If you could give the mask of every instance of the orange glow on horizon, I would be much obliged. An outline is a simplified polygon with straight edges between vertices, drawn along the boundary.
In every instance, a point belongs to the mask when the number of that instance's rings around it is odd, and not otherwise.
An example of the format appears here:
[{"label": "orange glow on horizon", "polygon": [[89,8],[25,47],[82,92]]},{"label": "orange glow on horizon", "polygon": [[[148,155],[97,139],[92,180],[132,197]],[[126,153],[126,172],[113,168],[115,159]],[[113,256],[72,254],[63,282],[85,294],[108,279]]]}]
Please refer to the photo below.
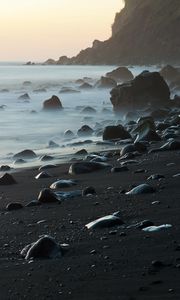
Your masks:
[{"label": "orange glow on horizon", "polygon": [[20,0],[7,0],[1,4],[0,17],[0,38],[1,42],[0,61],[28,61],[26,60],[42,61],[48,58],[58,59],[62,55],[66,55],[71,56],[75,55],[82,49],[91,46],[94,39],[106,40],[111,34],[111,25],[114,19],[115,13],[120,11],[123,5],[122,0],[90,0],[32,0],[28,1]]}]

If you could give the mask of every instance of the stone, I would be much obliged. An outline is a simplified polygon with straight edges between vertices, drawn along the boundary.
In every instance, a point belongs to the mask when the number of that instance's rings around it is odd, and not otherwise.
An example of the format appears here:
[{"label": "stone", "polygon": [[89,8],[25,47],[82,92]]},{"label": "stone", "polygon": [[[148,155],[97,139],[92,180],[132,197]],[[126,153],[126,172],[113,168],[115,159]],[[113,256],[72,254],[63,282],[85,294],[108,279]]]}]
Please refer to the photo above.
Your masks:
[{"label": "stone", "polygon": [[70,94],[79,93],[81,92],[77,90],[72,88],[66,87],[62,87],[60,91],[58,92],[61,94]]},{"label": "stone", "polygon": [[68,188],[72,186],[77,185],[77,181],[69,179],[60,179],[62,180],[58,180],[50,185],[50,188],[53,189],[64,188]]},{"label": "stone", "polygon": [[107,228],[120,225],[123,225],[124,223],[118,214],[117,215],[115,214],[110,214],[112,215],[108,215],[95,220],[96,221],[93,221],[85,225],[86,228],[88,229],[92,229]]},{"label": "stone", "polygon": [[84,125],[77,131],[77,135],[80,136],[89,136],[93,134],[93,130],[90,126],[86,125]]},{"label": "stone", "polygon": [[108,169],[112,168],[110,167],[112,166],[106,163],[98,162],[87,162],[83,161],[85,162],[77,162],[72,164],[69,169],[69,174],[75,175],[77,174],[81,174],[95,172],[101,170]]},{"label": "stone", "polygon": [[89,106],[84,107],[81,112],[81,113],[86,114],[92,114],[96,113],[96,110],[93,108]]},{"label": "stone", "polygon": [[152,72],[144,71],[133,80],[123,84],[119,85],[111,90],[111,101],[115,112],[133,111],[137,109],[147,108],[149,106],[154,108],[163,107],[167,104],[169,104],[170,96],[170,91],[168,85],[158,72]]},{"label": "stone", "polygon": [[44,101],[43,104],[43,110],[47,110],[45,111],[52,110],[61,110],[63,109],[62,104],[60,100],[57,96],[53,95],[50,99]]},{"label": "stone", "polygon": [[7,204],[6,209],[9,211],[22,209],[23,207],[24,206],[20,203],[16,202],[12,203]]},{"label": "stone", "polygon": [[74,134],[71,130],[66,130],[64,133],[64,137],[67,138],[74,138],[75,135]]},{"label": "stone", "polygon": [[154,141],[160,141],[161,139],[161,137],[157,134],[155,129],[152,128],[155,126],[153,126],[151,121],[147,120],[144,120],[146,121],[140,123],[133,131],[133,135],[134,134],[136,135],[135,144],[136,142],[145,141],[149,141],[147,142]]},{"label": "stone", "polygon": [[49,141],[48,146],[48,148],[58,148],[60,146],[58,144],[53,141]]},{"label": "stone", "polygon": [[29,93],[26,93],[18,97],[19,100],[29,100],[30,98],[28,94]]},{"label": "stone", "polygon": [[107,73],[106,76],[111,78],[119,82],[125,82],[133,79],[134,77],[132,73],[128,68],[124,67],[120,67],[116,68],[116,69],[112,71]]},{"label": "stone", "polygon": [[33,159],[37,157],[37,156],[34,151],[27,149],[25,150],[24,150],[18,153],[13,156],[14,159]]},{"label": "stone", "polygon": [[82,149],[78,151],[74,154],[77,155],[87,155],[88,153],[86,149]]},{"label": "stone", "polygon": [[53,176],[48,173],[44,171],[42,172],[40,172],[37,176],[36,174],[35,179],[40,179],[49,178]]},{"label": "stone", "polygon": [[82,196],[93,195],[97,194],[96,193],[96,191],[94,187],[90,186],[85,188],[84,188],[82,192]]},{"label": "stone", "polygon": [[0,167],[0,171],[2,171],[2,172],[11,170],[11,167],[7,165],[3,165]]},{"label": "stone", "polygon": [[171,228],[173,226],[170,224],[162,224],[164,225],[156,226],[150,226],[142,229],[143,231],[148,232],[156,232],[167,229]]},{"label": "stone", "polygon": [[148,184],[142,184],[140,185],[139,185],[133,188],[133,189],[126,193],[126,195],[138,195],[145,194],[154,193],[155,191],[155,189],[153,187]]},{"label": "stone", "polygon": [[125,128],[121,125],[116,125],[118,126],[109,126],[105,127],[103,134],[103,140],[111,140],[122,139],[122,140],[131,138],[131,136]]},{"label": "stone", "polygon": [[96,88],[113,88],[117,86],[117,82],[113,79],[108,77],[104,77],[102,76],[101,78],[95,85]]},{"label": "stone", "polygon": [[51,189],[45,188],[42,190],[41,190],[38,196],[38,201],[42,203],[47,203],[60,202],[57,196]]},{"label": "stone", "polygon": [[33,92],[38,94],[39,93],[46,93],[48,91],[44,88],[41,88],[33,90]]},{"label": "stone", "polygon": [[16,184],[17,183],[13,176],[10,174],[6,173],[0,177],[0,185],[9,185]]},{"label": "stone", "polygon": [[91,89],[94,87],[92,85],[86,82],[82,83],[79,87],[80,89],[87,90]]},{"label": "stone", "polygon": [[63,253],[63,250],[60,245],[58,245],[52,237],[46,235],[42,237],[35,242],[28,245],[21,251],[21,255],[27,260],[36,259],[53,259],[62,257]]},{"label": "stone", "polygon": [[111,173],[117,173],[127,171],[129,171],[129,168],[126,166],[122,166],[120,167],[114,167],[111,169]]}]

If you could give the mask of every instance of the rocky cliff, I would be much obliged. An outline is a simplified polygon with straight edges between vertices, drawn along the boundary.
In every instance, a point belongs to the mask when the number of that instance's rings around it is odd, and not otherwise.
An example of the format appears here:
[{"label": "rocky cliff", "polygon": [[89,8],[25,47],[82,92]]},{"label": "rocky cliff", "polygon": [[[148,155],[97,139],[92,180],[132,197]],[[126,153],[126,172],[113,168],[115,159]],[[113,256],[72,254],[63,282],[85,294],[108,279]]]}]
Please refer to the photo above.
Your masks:
[{"label": "rocky cliff", "polygon": [[114,22],[112,26],[112,36],[106,41],[102,42],[95,40],[93,43],[92,47],[81,51],[77,56],[70,58],[65,57],[59,59],[58,64],[147,64],[180,63],[180,0],[125,0],[125,6],[120,12],[116,14]]}]

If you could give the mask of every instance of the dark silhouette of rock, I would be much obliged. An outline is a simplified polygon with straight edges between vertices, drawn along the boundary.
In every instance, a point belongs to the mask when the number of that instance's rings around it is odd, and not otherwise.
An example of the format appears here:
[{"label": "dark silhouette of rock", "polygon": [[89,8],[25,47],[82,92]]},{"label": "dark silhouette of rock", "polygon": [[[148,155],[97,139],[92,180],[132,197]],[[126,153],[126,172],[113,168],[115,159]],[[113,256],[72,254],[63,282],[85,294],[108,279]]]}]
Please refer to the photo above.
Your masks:
[{"label": "dark silhouette of rock", "polygon": [[93,134],[93,129],[89,126],[87,125],[83,125],[77,132],[78,136],[89,136]]},{"label": "dark silhouette of rock", "polygon": [[41,190],[38,197],[38,201],[42,203],[47,203],[60,202],[60,201],[56,195],[52,190],[51,192],[51,189],[46,188],[42,190]]},{"label": "dark silhouette of rock", "polygon": [[122,139],[127,139],[131,138],[131,136],[125,128],[121,125],[116,125],[118,126],[109,126],[105,127],[103,134],[103,140],[111,140],[120,139],[124,140]]},{"label": "dark silhouette of rock", "polygon": [[3,171],[8,171],[12,168],[11,167],[7,165],[3,165],[0,167],[0,171],[5,172]]},{"label": "dark silhouette of rock", "polygon": [[117,82],[113,79],[108,77],[104,77],[102,76],[100,80],[95,84],[95,87],[100,88],[112,88],[117,86]]},{"label": "dark silhouette of rock", "polygon": [[6,173],[0,177],[0,185],[10,185],[18,183],[16,181],[11,174]]},{"label": "dark silhouette of rock", "polygon": [[113,79],[117,81],[125,82],[126,81],[132,80],[134,77],[132,73],[128,68],[124,67],[118,67],[118,68],[112,71],[107,73],[106,76]]},{"label": "dark silhouette of rock", "polygon": [[74,174],[74,175],[78,174],[89,173],[105,169],[111,168],[111,165],[107,164],[108,163],[92,162],[88,162],[82,161],[84,162],[77,162],[72,164],[69,169],[69,174]]},{"label": "dark silhouette of rock", "polygon": [[87,155],[88,153],[86,149],[82,149],[78,151],[74,154],[77,155]]},{"label": "dark silhouette of rock", "polygon": [[18,153],[13,156],[14,159],[33,159],[37,157],[37,156],[34,151],[27,149],[25,150],[24,150]]},{"label": "dark silhouette of rock", "polygon": [[48,146],[50,148],[58,148],[60,146],[58,144],[53,141],[49,141]]},{"label": "dark silhouette of rock", "polygon": [[92,114],[96,113],[96,110],[93,108],[89,106],[86,106],[86,107],[82,109],[81,113],[88,114]]},{"label": "dark silhouette of rock", "polygon": [[136,134],[136,138],[135,142],[146,141],[160,141],[161,139],[161,137],[156,133],[155,126],[152,122],[147,119],[147,120],[140,122],[134,130],[133,133]]},{"label": "dark silhouette of rock", "polygon": [[64,133],[64,137],[67,138],[74,138],[75,135],[74,134],[71,130],[66,130]]},{"label": "dark silhouette of rock", "polygon": [[83,84],[78,87],[81,89],[87,90],[85,89],[89,90],[87,89],[91,89],[94,87],[90,84],[85,82]]},{"label": "dark silhouette of rock", "polygon": [[62,87],[60,91],[58,92],[61,94],[67,94],[80,93],[80,91],[75,89],[66,87]]},{"label": "dark silhouette of rock", "polygon": [[93,195],[97,194],[96,193],[96,191],[94,187],[90,186],[85,188],[84,188],[82,192],[82,196]]},{"label": "dark silhouette of rock", "polygon": [[18,97],[19,100],[30,100],[30,95],[29,97],[28,93],[26,93]]},{"label": "dark silhouette of rock", "polygon": [[168,85],[158,72],[151,72],[145,71],[136,77],[132,81],[119,85],[115,88],[111,90],[111,101],[113,105],[114,111],[118,112],[122,112],[128,110],[147,108],[149,106],[154,108],[159,107],[163,107],[169,104],[170,97],[170,93]]},{"label": "dark silhouette of rock", "polygon": [[60,245],[58,245],[52,237],[48,236],[44,236],[35,242],[28,245],[21,251],[21,255],[27,260],[34,259],[51,259],[58,258],[62,257],[63,253],[63,251]]},{"label": "dark silhouette of rock", "polygon": [[62,104],[60,100],[57,96],[53,95],[50,99],[44,101],[43,104],[43,110],[61,110],[63,109]]},{"label": "dark silhouette of rock", "polygon": [[9,211],[18,210],[23,208],[23,205],[21,203],[15,202],[13,203],[11,203],[7,204],[6,209]]}]

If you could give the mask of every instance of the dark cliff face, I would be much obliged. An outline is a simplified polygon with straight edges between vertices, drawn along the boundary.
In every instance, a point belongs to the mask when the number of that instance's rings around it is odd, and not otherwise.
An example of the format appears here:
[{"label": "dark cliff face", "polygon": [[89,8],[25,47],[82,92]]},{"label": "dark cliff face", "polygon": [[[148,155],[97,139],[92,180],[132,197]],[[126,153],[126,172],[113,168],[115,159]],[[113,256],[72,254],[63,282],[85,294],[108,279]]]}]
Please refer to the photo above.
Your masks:
[{"label": "dark cliff face", "polygon": [[67,63],[74,64],[150,64],[173,63],[180,63],[180,0],[126,0],[124,8],[120,12],[116,14],[115,20],[112,26],[112,35],[109,40],[102,42],[97,41],[93,45],[93,47],[81,51],[77,56],[70,59]]}]

